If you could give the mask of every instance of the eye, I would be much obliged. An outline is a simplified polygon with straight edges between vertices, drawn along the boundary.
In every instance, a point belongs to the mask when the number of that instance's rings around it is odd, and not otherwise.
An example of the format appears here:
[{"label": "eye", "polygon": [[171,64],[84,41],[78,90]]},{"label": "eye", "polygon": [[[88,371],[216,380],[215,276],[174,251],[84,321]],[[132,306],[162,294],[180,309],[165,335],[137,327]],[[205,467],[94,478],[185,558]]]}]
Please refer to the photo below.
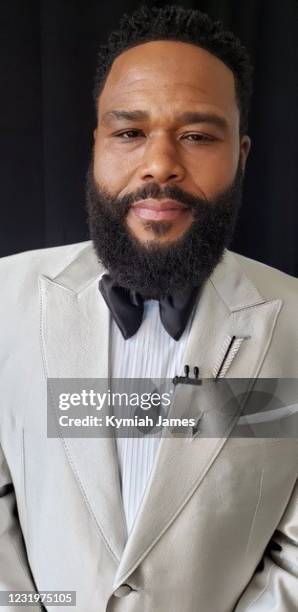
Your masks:
[{"label": "eye", "polygon": [[197,133],[189,133],[184,135],[183,134],[183,139],[185,139],[189,141],[189,142],[198,143],[205,143],[212,142],[216,139],[213,137],[205,134]]},{"label": "eye", "polygon": [[135,129],[130,129],[114,135],[117,138],[125,140],[131,140],[138,137],[143,135],[143,133],[141,130]]}]

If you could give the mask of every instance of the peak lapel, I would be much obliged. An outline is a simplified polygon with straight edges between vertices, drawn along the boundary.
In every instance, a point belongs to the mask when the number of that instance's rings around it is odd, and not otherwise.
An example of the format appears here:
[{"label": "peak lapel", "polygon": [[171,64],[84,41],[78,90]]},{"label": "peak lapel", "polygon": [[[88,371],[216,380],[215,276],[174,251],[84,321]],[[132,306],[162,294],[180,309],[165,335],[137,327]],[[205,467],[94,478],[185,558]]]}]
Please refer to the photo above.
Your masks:
[{"label": "peak lapel", "polygon": [[[247,379],[247,389],[251,379],[257,376],[269,345],[281,306],[281,301],[266,302],[243,272],[233,254],[227,251],[224,258],[206,284],[199,300],[183,362],[191,367],[200,366],[200,377],[212,379],[215,366],[220,367],[224,354],[223,349],[227,344],[227,338],[237,337],[243,339],[230,362],[227,372],[230,377]],[[126,581],[129,576],[179,514],[190,497],[203,480],[219,453],[229,434],[229,428],[226,435],[220,438],[162,438],[148,485],[132,531],[130,535],[114,581],[114,589]],[[241,391],[245,391],[244,384]]]},{"label": "peak lapel", "polygon": [[[79,254],[72,263],[55,278],[39,277],[41,312],[41,338],[46,378],[108,379],[109,347],[109,312],[98,289],[98,281],[103,271],[95,257],[92,247],[88,245]],[[64,437],[63,442],[67,456],[89,509],[103,537],[107,547],[118,563],[125,545],[126,533],[125,519],[123,513],[115,445],[113,438],[70,438]],[[55,408],[49,405],[49,411]]]}]

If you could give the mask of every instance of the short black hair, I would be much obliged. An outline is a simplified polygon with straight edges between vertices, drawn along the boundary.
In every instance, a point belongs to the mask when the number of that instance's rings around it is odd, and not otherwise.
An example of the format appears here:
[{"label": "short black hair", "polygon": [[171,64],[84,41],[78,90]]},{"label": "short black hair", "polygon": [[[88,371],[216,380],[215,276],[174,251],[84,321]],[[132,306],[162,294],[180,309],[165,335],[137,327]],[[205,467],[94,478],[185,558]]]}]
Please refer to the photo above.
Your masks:
[{"label": "short black hair", "polygon": [[111,33],[106,44],[102,44],[99,49],[93,94],[96,108],[99,96],[103,88],[114,59],[124,51],[139,44],[156,40],[168,40],[191,43],[208,51],[217,57],[231,69],[234,75],[235,83],[236,98],[240,113],[240,135],[246,134],[248,127],[248,116],[252,87],[252,65],[247,51],[240,41],[232,32],[225,30],[223,24],[219,21],[214,21],[206,14],[198,10],[188,9],[175,5],[167,5],[161,8],[149,7],[144,5],[130,15],[124,14],[120,21],[119,28]]}]

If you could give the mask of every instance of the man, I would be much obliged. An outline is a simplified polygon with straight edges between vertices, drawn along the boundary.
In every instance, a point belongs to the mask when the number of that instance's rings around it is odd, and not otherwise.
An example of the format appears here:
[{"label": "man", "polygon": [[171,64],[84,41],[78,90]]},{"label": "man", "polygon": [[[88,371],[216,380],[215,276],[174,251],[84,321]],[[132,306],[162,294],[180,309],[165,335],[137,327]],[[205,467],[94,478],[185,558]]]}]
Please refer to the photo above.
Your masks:
[{"label": "man", "polygon": [[170,379],[177,375],[184,376],[183,366],[198,367],[201,379],[214,380],[293,379],[297,376],[297,281],[278,271],[228,251],[241,199],[242,182],[250,146],[246,127],[251,84],[251,71],[247,54],[237,39],[202,13],[174,7],[159,9],[142,9],[123,19],[119,29],[100,50],[95,88],[98,123],[94,136],[94,149],[87,182],[87,207],[92,241],[7,257],[1,261],[2,311],[1,355],[2,387],[0,478],[0,583],[2,591],[76,591],[76,604],[69,609],[92,612],[233,612],[295,612],[298,600],[298,524],[297,445],[295,437],[202,436],[195,427],[192,437],[69,437],[60,431],[60,437],[47,437],[47,379]]}]

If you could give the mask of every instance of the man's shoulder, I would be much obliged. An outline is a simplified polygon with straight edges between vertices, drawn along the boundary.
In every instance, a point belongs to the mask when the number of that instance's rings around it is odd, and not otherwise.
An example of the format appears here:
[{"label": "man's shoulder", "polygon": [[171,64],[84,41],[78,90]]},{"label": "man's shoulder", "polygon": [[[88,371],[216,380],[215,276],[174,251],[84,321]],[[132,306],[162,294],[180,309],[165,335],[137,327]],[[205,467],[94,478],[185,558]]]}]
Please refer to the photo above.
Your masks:
[{"label": "man's shoulder", "polygon": [[254,285],[262,296],[267,300],[281,299],[287,302],[288,301],[298,304],[298,279],[268,265],[231,251],[227,251],[227,259],[231,258],[235,259],[245,275]]},{"label": "man's shoulder", "polygon": [[86,241],[82,242],[61,246],[39,249],[23,252],[5,257],[0,259],[0,281],[4,296],[3,307],[6,305],[8,309],[15,307],[21,307],[33,300],[38,299],[38,280],[41,276],[53,279],[57,278],[61,272],[67,269],[81,257],[87,265],[95,259],[91,241]]},{"label": "man's shoulder", "polygon": [[30,250],[0,258],[0,275],[5,275],[10,272],[17,275],[22,274],[25,272],[41,274],[49,274],[53,275],[57,274],[71,262],[80,252],[91,244],[91,241],[85,241],[83,242],[75,243],[59,246]]}]

